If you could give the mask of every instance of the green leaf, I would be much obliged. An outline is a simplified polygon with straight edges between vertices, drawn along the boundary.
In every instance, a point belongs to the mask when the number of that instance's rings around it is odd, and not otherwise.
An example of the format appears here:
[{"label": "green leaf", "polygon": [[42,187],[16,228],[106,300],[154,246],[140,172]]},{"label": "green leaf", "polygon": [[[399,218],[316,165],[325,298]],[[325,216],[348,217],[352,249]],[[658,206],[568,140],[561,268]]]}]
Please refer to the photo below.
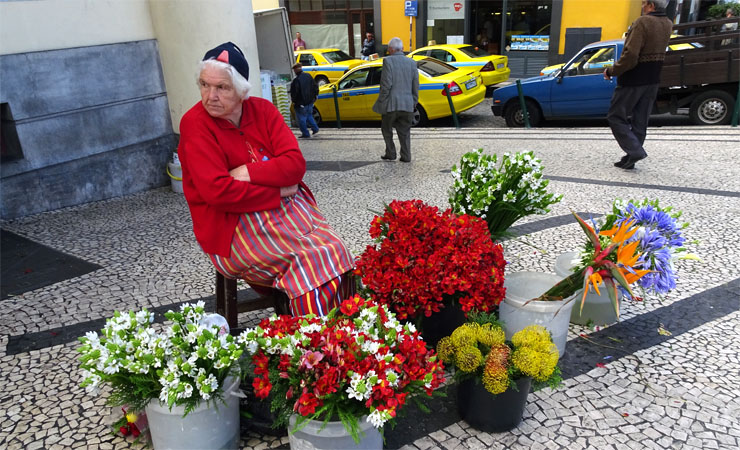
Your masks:
[{"label": "green leaf", "polygon": [[597,235],[595,233],[591,226],[587,224],[584,220],[579,217],[578,214],[572,211],[573,216],[575,217],[582,229],[589,239],[589,240],[596,250],[596,254],[600,252],[601,245]]},{"label": "green leaf", "polygon": [[605,278],[604,280],[605,288],[609,295],[611,301],[614,308],[617,319],[619,319],[619,295],[615,282],[610,278]]}]

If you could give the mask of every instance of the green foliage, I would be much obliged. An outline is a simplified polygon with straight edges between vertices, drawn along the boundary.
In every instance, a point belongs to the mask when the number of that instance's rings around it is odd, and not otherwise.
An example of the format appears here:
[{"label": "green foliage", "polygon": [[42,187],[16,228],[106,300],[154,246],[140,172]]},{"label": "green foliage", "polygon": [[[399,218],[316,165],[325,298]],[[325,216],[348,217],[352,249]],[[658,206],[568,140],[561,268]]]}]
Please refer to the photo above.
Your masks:
[{"label": "green foliage", "polygon": [[707,11],[707,17],[711,19],[718,19],[725,18],[726,11],[729,9],[733,9],[733,15],[736,17],[740,16],[740,3],[734,2],[723,2],[710,6]]}]

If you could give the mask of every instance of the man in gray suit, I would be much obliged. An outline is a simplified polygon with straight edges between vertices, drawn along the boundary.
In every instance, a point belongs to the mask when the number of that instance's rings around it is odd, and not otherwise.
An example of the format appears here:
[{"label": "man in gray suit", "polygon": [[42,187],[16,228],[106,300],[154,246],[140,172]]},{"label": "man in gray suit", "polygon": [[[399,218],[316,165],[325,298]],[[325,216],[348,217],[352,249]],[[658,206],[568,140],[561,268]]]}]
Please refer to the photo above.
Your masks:
[{"label": "man in gray suit", "polygon": [[389,41],[388,48],[389,56],[383,59],[379,96],[372,109],[382,116],[381,129],[386,144],[385,153],[380,159],[391,161],[396,159],[396,150],[393,140],[393,128],[395,128],[399,138],[401,149],[400,161],[405,162],[411,162],[410,141],[410,132],[413,116],[413,112],[418,100],[419,77],[416,62],[403,54],[403,43],[400,38],[394,37]]}]

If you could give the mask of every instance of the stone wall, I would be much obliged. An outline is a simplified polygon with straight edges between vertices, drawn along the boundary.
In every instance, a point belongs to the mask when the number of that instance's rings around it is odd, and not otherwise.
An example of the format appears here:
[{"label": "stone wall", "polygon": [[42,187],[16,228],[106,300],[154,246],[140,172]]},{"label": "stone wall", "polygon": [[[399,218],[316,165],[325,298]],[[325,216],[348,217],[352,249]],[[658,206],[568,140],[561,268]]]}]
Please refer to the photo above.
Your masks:
[{"label": "stone wall", "polygon": [[2,163],[1,172],[0,218],[7,219],[145,190],[166,184],[168,179],[164,169],[175,144],[157,43],[153,40],[5,55],[0,55],[0,102],[9,104],[23,157]]}]

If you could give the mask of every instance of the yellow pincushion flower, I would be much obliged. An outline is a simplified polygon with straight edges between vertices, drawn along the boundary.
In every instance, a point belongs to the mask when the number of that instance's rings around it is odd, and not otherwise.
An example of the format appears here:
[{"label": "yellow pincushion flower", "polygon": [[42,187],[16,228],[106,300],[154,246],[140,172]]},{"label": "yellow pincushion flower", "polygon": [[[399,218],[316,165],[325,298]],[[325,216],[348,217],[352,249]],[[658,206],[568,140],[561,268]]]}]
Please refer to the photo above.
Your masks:
[{"label": "yellow pincushion flower", "polygon": [[486,359],[486,370],[491,370],[495,368],[496,370],[506,372],[509,364],[509,358],[512,350],[505,344],[502,344],[491,347],[490,351]]},{"label": "yellow pincushion flower", "polygon": [[505,334],[502,328],[498,327],[493,327],[488,323],[483,325],[477,330],[476,337],[478,342],[490,347],[498,346],[504,344],[505,340]]},{"label": "yellow pincushion flower", "polygon": [[440,340],[437,345],[437,353],[439,357],[443,362],[448,363],[452,362],[455,350],[454,346],[450,337],[446,336],[441,339]]},{"label": "yellow pincushion flower", "polygon": [[505,371],[501,373],[493,371],[489,371],[487,365],[483,372],[482,381],[486,390],[495,395],[505,392],[507,390],[510,383],[508,373]]},{"label": "yellow pincushion flower", "polygon": [[476,346],[466,346],[468,347],[457,348],[455,356],[457,367],[464,372],[474,372],[480,366],[483,361],[483,357],[481,352]]},{"label": "yellow pincushion flower", "polygon": [[498,394],[503,392],[508,388],[509,384],[508,364],[509,358],[511,352],[509,348],[506,344],[501,344],[496,346],[492,347],[486,359],[482,379],[485,388],[493,394]]},{"label": "yellow pincushion flower", "polygon": [[532,377],[538,381],[545,381],[551,376],[555,369],[559,358],[559,354],[556,346],[551,340],[549,332],[542,326],[532,325],[516,333],[512,338],[512,342],[515,346],[515,350],[512,355],[512,363],[523,373]]},{"label": "yellow pincushion flower", "polygon": [[458,349],[470,346],[476,346],[477,329],[481,327],[475,323],[466,323],[454,330],[451,336],[452,343],[456,349]]},{"label": "yellow pincushion flower", "polygon": [[531,325],[512,335],[512,343],[516,348],[524,346],[536,348],[542,351],[548,351],[553,344],[548,330],[541,326],[537,325]]},{"label": "yellow pincushion flower", "polygon": [[538,351],[530,347],[522,347],[517,349],[513,352],[512,359],[513,364],[523,373],[532,377],[538,381],[545,381],[552,375],[558,360],[558,353],[556,348],[554,354],[550,353]]}]

